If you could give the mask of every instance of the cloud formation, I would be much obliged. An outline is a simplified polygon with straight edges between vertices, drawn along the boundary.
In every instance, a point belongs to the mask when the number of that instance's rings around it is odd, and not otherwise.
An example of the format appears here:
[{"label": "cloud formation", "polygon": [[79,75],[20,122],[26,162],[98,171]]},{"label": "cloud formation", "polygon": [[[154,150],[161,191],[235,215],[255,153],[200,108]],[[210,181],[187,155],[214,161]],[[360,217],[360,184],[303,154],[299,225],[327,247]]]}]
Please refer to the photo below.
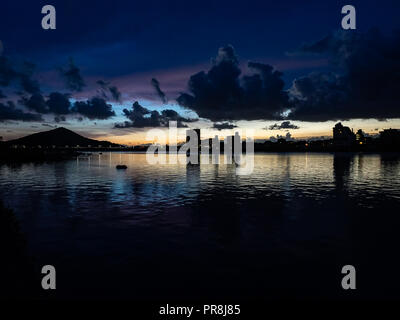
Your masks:
[{"label": "cloud formation", "polygon": [[101,95],[104,99],[108,99],[109,97],[109,93],[111,94],[111,98],[116,101],[119,102],[121,102],[121,93],[117,87],[115,86],[111,86],[108,82],[101,80],[99,80],[96,82],[99,86],[100,84],[101,89],[100,93]]},{"label": "cloud formation", "polygon": [[35,69],[35,65],[29,62],[25,62],[19,65],[13,63],[5,56],[0,56],[0,86],[4,87],[8,87],[14,82],[18,83],[22,90],[30,94],[40,93],[40,87],[37,81],[32,78]]},{"label": "cloud formation", "polygon": [[123,110],[124,115],[130,120],[122,123],[117,123],[113,126],[120,129],[125,128],[134,128],[157,127],[168,127],[170,121],[177,121],[177,127],[183,128],[188,126],[183,122],[193,122],[198,120],[194,119],[185,118],[179,115],[175,110],[167,109],[160,112],[156,111],[152,111],[142,106],[136,101],[132,104],[132,110],[124,109]]},{"label": "cloud formation", "polygon": [[288,97],[287,93],[284,89],[284,82],[282,79],[282,73],[276,70],[271,65],[253,62],[248,62],[248,67],[253,73],[249,75],[241,76],[241,71],[238,58],[232,46],[228,45],[219,49],[217,57],[213,61],[213,65],[207,73],[203,71],[195,74],[191,76],[188,85],[190,93],[183,93],[177,98],[177,102],[182,106],[195,111],[200,117],[209,119],[213,121],[246,120],[275,119],[281,119],[280,113],[287,105],[288,101]]},{"label": "cloud formation", "polygon": [[340,31],[329,35],[317,42],[300,47],[295,54],[306,54],[325,55],[330,59],[333,72],[315,72],[295,80],[290,90],[292,111],[289,115],[288,119],[311,121],[344,120],[358,118],[364,119],[373,118],[377,119],[400,118],[400,109],[398,103],[398,93],[400,89],[400,32],[390,37],[386,37],[376,30],[372,30],[364,34],[355,32]]},{"label": "cloud formation", "polygon": [[60,68],[60,73],[63,78],[64,78],[65,82],[66,85],[69,90],[80,92],[86,85],[82,76],[81,75],[80,70],[74,63],[72,59],[71,59],[67,68]]},{"label": "cloud formation", "polygon": [[35,66],[33,63],[28,62],[24,62],[21,70],[18,75],[19,77],[21,86],[24,91],[31,94],[38,93],[40,92],[40,87],[38,82],[32,78],[34,72]]},{"label": "cloud formation", "polygon": [[58,123],[60,122],[64,122],[66,121],[66,117],[64,116],[56,116],[54,119],[54,121]]},{"label": "cloud formation", "polygon": [[73,112],[78,113],[86,117],[91,120],[97,119],[102,120],[115,116],[115,113],[112,108],[111,104],[109,104],[103,99],[99,97],[94,97],[86,101],[76,101],[73,106],[71,110]]},{"label": "cloud formation", "polygon": [[42,126],[54,128],[57,127],[56,125],[54,126],[50,124],[46,123],[42,123]]},{"label": "cloud formation", "polygon": [[29,98],[21,98],[20,103],[27,107],[27,108],[40,114],[52,114],[56,115],[55,120],[56,122],[65,121],[65,115],[72,114],[78,114],[92,120],[96,119],[103,120],[115,116],[115,112],[113,110],[111,105],[106,102],[107,101],[100,97],[94,97],[85,101],[76,101],[72,106],[71,103],[69,94],[65,94],[57,92],[51,92],[47,99],[41,94],[35,94]]},{"label": "cloud formation", "polygon": [[120,102],[121,100],[121,94],[117,87],[116,86],[113,86],[109,87],[109,90],[112,96],[115,101]]},{"label": "cloud formation", "polygon": [[[21,65],[17,65],[11,62],[7,57],[0,56],[0,86],[7,87],[12,85],[16,82],[20,86],[22,90],[19,94],[22,98],[17,102],[35,113],[26,112],[15,108],[14,102],[9,101],[7,104],[1,104],[1,120],[40,121],[43,114],[55,114],[54,120],[57,122],[65,121],[65,115],[77,113],[90,119],[107,119],[116,115],[109,103],[108,105],[105,99],[98,97],[94,97],[86,101],[76,101],[72,107],[69,93],[52,92],[45,97],[40,91],[40,87],[36,80],[32,79],[35,66],[31,63],[25,62]],[[67,69],[60,70],[68,88],[74,91],[81,91],[85,84],[79,70],[71,60]],[[104,84],[114,100],[119,101],[121,96],[118,88],[104,83]],[[5,97],[1,90],[0,92],[0,99]]]},{"label": "cloud formation", "polygon": [[[320,40],[309,44],[305,44],[290,54],[303,55],[314,55],[328,58],[330,62],[329,71],[311,73],[295,79],[288,90],[284,89],[284,83],[281,72],[274,69],[271,65],[254,62],[248,62],[245,75],[242,71],[234,48],[230,45],[220,48],[209,70],[192,74],[188,82],[188,92],[180,94],[177,100],[180,105],[195,112],[202,118],[208,119],[214,122],[213,128],[220,130],[236,128],[231,122],[238,120],[279,120],[268,130],[297,129],[290,121],[297,120],[317,122],[331,120],[368,119],[373,118],[381,120],[400,117],[400,109],[398,103],[398,92],[400,92],[400,31],[390,36],[385,36],[375,29],[365,33],[346,30],[332,33]],[[102,88],[98,97],[91,98],[71,104],[71,95],[59,92],[54,92],[43,94],[38,83],[34,78],[35,65],[27,62],[17,63],[4,56],[0,56],[0,87],[9,87],[18,89],[22,98],[19,102],[30,111],[28,112],[16,108],[13,102],[1,103],[2,119],[33,121],[27,119],[40,119],[42,114],[53,114],[59,120],[68,115],[73,114],[91,119],[107,119],[116,115],[108,101],[121,101],[121,94],[117,87],[101,80],[97,82]],[[117,127],[159,127],[166,126],[170,120],[176,120],[180,127],[195,120],[182,117],[175,110],[151,111],[142,107],[135,101],[132,110],[123,109],[128,121],[114,125]],[[60,70],[68,89],[74,91],[81,91],[85,85],[80,70],[71,60],[67,68]],[[168,101],[165,94],[161,89],[159,81],[153,77],[150,83],[164,104]],[[9,89],[0,90],[0,100],[10,96]]]},{"label": "cloud formation", "polygon": [[71,112],[70,108],[71,104],[70,103],[68,94],[64,94],[57,92],[51,92],[47,100],[45,98],[42,94],[33,94],[29,99],[24,97],[19,102],[24,105],[31,110],[41,114],[45,114],[52,113],[58,115],[65,115]]},{"label": "cloud formation", "polygon": [[5,104],[0,102],[0,122],[3,122],[11,120],[28,121],[41,121],[43,120],[41,115],[33,113],[25,112],[21,110],[16,108],[15,104],[11,101],[9,101]]},{"label": "cloud formation", "polygon": [[164,92],[161,90],[159,81],[157,79],[153,78],[151,80],[151,84],[155,90],[157,94],[160,98],[163,103],[167,103],[168,102]]},{"label": "cloud formation", "polygon": [[231,123],[227,122],[221,122],[219,123],[214,123],[212,128],[219,130],[230,129],[237,128],[237,126]]},{"label": "cloud formation", "polygon": [[64,94],[57,92],[51,92],[47,101],[47,105],[49,109],[49,112],[52,113],[60,115],[65,115],[69,113],[70,113],[70,107],[71,105],[69,100],[69,96],[68,94]]},{"label": "cloud formation", "polygon": [[268,139],[272,142],[276,142],[280,139],[283,139],[287,141],[295,141],[295,139],[291,136],[290,132],[287,132],[285,136],[279,135],[278,134],[275,138],[275,136],[272,136]]},{"label": "cloud formation", "polygon": [[265,129],[270,130],[277,130],[294,129],[299,129],[300,127],[294,124],[293,124],[289,121],[284,121],[280,124],[276,123],[272,125]]}]

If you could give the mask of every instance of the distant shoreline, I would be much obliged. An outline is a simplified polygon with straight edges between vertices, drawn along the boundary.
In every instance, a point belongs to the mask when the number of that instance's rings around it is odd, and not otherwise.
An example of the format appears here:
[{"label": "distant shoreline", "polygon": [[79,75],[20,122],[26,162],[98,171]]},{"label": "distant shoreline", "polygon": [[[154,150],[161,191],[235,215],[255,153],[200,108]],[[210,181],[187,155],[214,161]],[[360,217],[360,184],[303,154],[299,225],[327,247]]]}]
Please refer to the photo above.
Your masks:
[{"label": "distant shoreline", "polygon": [[[72,160],[81,155],[87,153],[98,154],[101,152],[121,153],[142,154],[146,154],[146,150],[127,150],[103,149],[99,150],[87,149],[76,150],[70,149],[59,150],[59,149],[54,150],[40,149],[17,149],[13,150],[11,149],[6,152],[1,152],[0,159],[0,164],[26,163],[33,162],[37,163],[42,162],[52,162]],[[267,151],[255,151],[255,154],[304,154],[308,153],[313,154],[344,154],[348,155],[365,154],[380,154],[400,156],[400,151],[388,150],[363,151],[361,150],[269,150]],[[207,156],[207,154],[200,154],[200,156]],[[170,154],[167,152],[162,152],[162,154]],[[221,156],[225,155],[222,151]],[[244,151],[242,154],[247,155]],[[210,153],[209,156],[213,156]]]}]

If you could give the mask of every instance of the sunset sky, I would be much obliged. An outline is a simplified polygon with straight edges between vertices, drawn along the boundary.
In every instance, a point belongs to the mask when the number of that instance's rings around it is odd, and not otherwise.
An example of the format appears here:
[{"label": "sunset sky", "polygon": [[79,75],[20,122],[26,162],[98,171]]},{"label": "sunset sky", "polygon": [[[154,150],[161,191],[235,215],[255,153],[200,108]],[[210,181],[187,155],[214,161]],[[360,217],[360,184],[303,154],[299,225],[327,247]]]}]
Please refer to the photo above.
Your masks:
[{"label": "sunset sky", "polygon": [[[16,0],[3,5],[0,14],[0,39],[2,46],[0,61],[0,136],[7,140],[60,126],[73,130],[87,137],[131,145],[149,142],[145,140],[146,131],[153,127],[164,129],[169,120],[177,120],[181,127],[202,128],[202,138],[230,135],[237,129],[253,128],[257,139],[268,139],[272,136],[290,134],[295,138],[330,136],[335,123],[341,121],[355,130],[361,129],[373,135],[386,128],[400,128],[400,108],[397,97],[400,87],[400,3],[396,1],[274,1],[244,2],[222,1],[114,1],[110,2],[90,1],[24,1]],[[357,15],[357,30],[341,30],[341,7],[347,4],[355,5]],[[57,11],[56,30],[42,30],[41,25],[41,7],[51,3]]]}]

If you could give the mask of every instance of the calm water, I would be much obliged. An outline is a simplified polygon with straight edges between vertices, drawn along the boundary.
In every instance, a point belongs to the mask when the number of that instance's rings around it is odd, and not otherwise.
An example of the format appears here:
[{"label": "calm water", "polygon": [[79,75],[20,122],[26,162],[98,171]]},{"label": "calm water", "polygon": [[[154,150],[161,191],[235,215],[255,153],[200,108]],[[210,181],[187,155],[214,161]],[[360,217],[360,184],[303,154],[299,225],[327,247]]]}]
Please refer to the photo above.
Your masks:
[{"label": "calm water", "polygon": [[[400,284],[398,250],[400,227],[400,155],[315,154],[256,154],[253,174],[246,176],[235,175],[235,165],[214,165],[148,165],[145,154],[93,153],[91,158],[53,163],[0,166],[0,198],[15,211],[28,242],[29,253],[35,258],[35,268],[47,264],[56,265],[58,278],[57,296],[66,297],[202,298],[209,297],[227,298],[326,297],[352,298],[340,289],[341,267],[346,264],[354,264],[357,270],[358,291],[352,297],[400,297]],[[120,163],[129,165],[126,171],[117,171],[114,166]]]}]

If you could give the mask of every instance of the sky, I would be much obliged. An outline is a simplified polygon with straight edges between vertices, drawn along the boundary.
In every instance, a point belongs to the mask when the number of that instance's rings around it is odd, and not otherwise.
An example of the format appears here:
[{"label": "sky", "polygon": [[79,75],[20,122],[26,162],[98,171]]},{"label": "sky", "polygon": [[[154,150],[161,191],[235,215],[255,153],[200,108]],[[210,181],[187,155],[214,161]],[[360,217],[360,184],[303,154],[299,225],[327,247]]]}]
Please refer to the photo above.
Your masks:
[{"label": "sky", "polygon": [[[132,145],[146,143],[146,132],[151,128],[165,129],[170,120],[176,121],[182,133],[187,127],[202,128],[202,138],[230,135],[237,129],[253,128],[257,139],[268,139],[273,136],[290,134],[293,138],[330,137],[334,123],[340,121],[356,130],[361,128],[372,135],[386,128],[400,128],[400,109],[397,96],[400,88],[400,3],[396,1],[286,1],[111,1],[36,1],[4,0],[0,6],[0,136],[8,140],[61,125],[88,137]],[[356,30],[341,30],[342,8],[346,3],[356,7]],[[52,4],[56,10],[56,30],[45,30],[41,28],[42,6]]]}]

